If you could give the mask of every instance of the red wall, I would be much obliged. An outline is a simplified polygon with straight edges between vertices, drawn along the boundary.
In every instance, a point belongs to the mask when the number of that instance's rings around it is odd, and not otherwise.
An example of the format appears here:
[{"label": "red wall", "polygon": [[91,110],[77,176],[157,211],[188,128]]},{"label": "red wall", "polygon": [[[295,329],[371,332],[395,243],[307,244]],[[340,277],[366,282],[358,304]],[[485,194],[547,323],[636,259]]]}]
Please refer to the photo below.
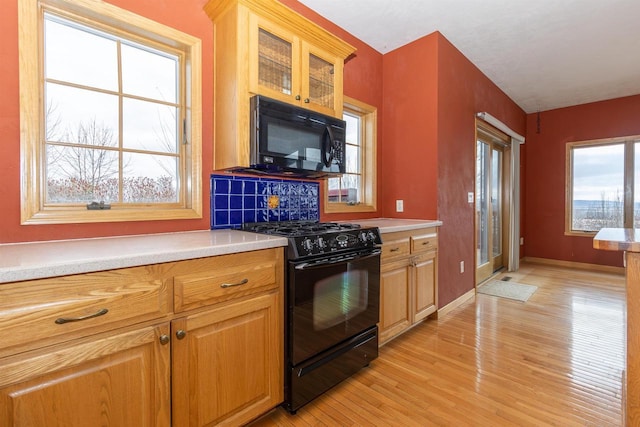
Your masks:
[{"label": "red wall", "polygon": [[571,142],[634,135],[640,135],[640,95],[634,96],[547,111],[540,113],[540,133],[537,132],[537,114],[528,114],[527,119],[526,152],[527,167],[524,178],[526,189],[525,203],[527,218],[525,229],[525,256],[595,264],[622,266],[622,253],[602,251],[593,249],[592,237],[564,236],[565,205],[566,143]]},{"label": "red wall", "polygon": [[[443,306],[474,288],[474,205],[467,203],[467,192],[474,192],[475,176],[475,113],[481,111],[486,111],[500,119],[518,133],[525,134],[525,113],[499,89],[439,33],[434,33],[384,55],[384,110],[385,124],[381,149],[385,162],[382,168],[384,203],[382,207],[384,216],[443,220],[439,238],[439,306]],[[404,199],[405,213],[395,213],[395,199]],[[460,261],[465,261],[465,273],[460,273]]]},{"label": "red wall", "polygon": [[[467,193],[475,191],[475,114],[484,110],[497,118],[519,134],[524,135],[526,123],[524,111],[520,108],[444,37],[439,34],[438,132],[438,216],[444,223],[440,230],[439,263],[439,306],[442,306],[475,287],[474,266],[475,261],[474,250],[475,219],[474,206],[467,201]],[[465,273],[460,273],[460,260],[465,262]]]},{"label": "red wall", "polygon": [[[430,35],[386,54],[383,58],[383,106],[384,123],[382,143],[377,149],[384,161],[379,172],[384,198],[380,198],[382,212],[385,217],[429,219],[437,219],[437,204],[438,142],[437,138],[438,98],[438,72],[437,59],[438,39],[436,35]],[[399,199],[404,201],[404,212],[398,214],[395,203]]]}]

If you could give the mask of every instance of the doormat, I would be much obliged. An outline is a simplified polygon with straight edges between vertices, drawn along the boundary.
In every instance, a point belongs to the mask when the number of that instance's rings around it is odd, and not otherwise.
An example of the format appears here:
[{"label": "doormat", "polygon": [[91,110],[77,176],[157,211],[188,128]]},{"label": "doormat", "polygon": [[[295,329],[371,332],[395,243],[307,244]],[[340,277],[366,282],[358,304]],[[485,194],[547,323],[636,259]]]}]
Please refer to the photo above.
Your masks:
[{"label": "doormat", "polygon": [[525,303],[537,289],[536,286],[517,283],[516,282],[497,280],[493,280],[477,288],[477,293],[512,299],[517,300]]}]

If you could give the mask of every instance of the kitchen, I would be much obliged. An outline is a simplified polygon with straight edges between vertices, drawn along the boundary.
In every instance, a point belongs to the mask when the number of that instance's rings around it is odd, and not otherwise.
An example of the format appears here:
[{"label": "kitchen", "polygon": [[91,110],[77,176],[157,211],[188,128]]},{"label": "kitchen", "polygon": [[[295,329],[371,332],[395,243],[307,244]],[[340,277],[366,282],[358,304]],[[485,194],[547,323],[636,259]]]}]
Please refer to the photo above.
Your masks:
[{"label": "kitchen", "polygon": [[[579,135],[580,139],[640,133],[633,118],[639,103],[638,96],[540,113],[541,134],[535,132],[538,115],[525,113],[490,81],[438,32],[384,56],[294,1],[286,1],[286,5],[318,22],[356,48],[357,54],[344,65],[344,94],[376,107],[380,111],[378,129],[378,205],[376,211],[359,214],[320,214],[323,220],[343,220],[384,217],[438,219],[444,222],[439,229],[438,304],[442,308],[475,290],[472,268],[461,274],[459,265],[462,260],[469,266],[474,264],[474,247],[473,208],[467,203],[466,192],[473,191],[474,175],[473,150],[466,150],[467,141],[473,141],[473,116],[467,112],[489,111],[527,139],[523,152],[524,207],[522,221],[526,245],[520,250],[523,256],[581,263],[621,266],[621,258],[614,254],[600,253],[592,249],[589,239],[563,236],[556,225],[564,215],[550,216],[546,213],[562,209],[564,201],[563,174],[565,135]],[[3,214],[2,243],[158,233],[210,229],[210,218],[208,182],[214,159],[213,146],[208,142],[214,139],[213,107],[216,96],[213,89],[212,22],[202,10],[203,2],[194,1],[176,6],[159,7],[153,2],[131,2],[122,0],[113,4],[193,35],[202,41],[202,180],[203,184],[202,219],[189,219],[88,224],[20,225],[21,178],[20,174],[18,57],[16,4],[10,4],[2,18],[3,27],[10,35],[3,41],[3,111],[3,131],[7,139],[16,143],[3,145],[2,172],[5,184],[0,191],[0,197],[7,202]],[[597,113],[603,119],[586,123],[574,117]],[[396,213],[396,200],[405,200],[404,212]],[[536,172],[550,167],[554,171],[540,176]],[[453,193],[464,193],[465,197],[449,197]],[[407,149],[403,144],[420,141]],[[420,99],[420,110],[416,111],[416,99]],[[553,124],[564,123],[561,129]],[[414,126],[416,119],[422,126]]]}]

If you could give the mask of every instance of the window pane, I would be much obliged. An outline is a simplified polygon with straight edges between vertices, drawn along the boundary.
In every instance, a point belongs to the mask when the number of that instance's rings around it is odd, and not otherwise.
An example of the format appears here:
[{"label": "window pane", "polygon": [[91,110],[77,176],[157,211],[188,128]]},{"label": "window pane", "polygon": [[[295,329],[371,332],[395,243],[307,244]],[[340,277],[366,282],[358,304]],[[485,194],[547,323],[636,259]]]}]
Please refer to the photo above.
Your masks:
[{"label": "window pane", "polygon": [[342,189],[342,201],[349,203],[356,203],[360,201],[359,189],[361,188],[360,183],[360,176],[351,174],[345,174],[342,178],[343,182]]},{"label": "window pane", "polygon": [[118,153],[114,151],[103,150],[80,147],[65,147],[48,145],[47,150],[47,167],[46,171],[47,203],[85,203],[96,201],[112,202],[118,200]]},{"label": "window pane", "polygon": [[502,180],[502,158],[503,152],[492,148],[491,153],[491,160],[492,164],[491,169],[491,204],[492,254],[493,258],[499,256],[502,252],[502,190],[501,186]]},{"label": "window pane", "polygon": [[346,172],[351,173],[361,173],[360,160],[360,152],[359,147],[351,145],[346,145]]},{"label": "window pane", "polygon": [[343,119],[346,123],[346,142],[350,144],[357,145],[361,145],[360,136],[360,118],[352,114],[345,112],[343,115]]},{"label": "window pane", "polygon": [[92,32],[86,28],[47,14],[45,18],[45,78],[57,80],[114,91],[118,90],[117,63],[117,45],[115,41]]},{"label": "window pane", "polygon": [[580,231],[596,231],[604,227],[623,227],[624,201],[624,144],[614,144],[614,145],[577,147],[572,150],[573,173],[572,192],[572,229]]},{"label": "window pane", "polygon": [[123,102],[123,147],[130,149],[173,153],[177,153],[178,149],[176,116],[178,108],[156,103],[125,98]]},{"label": "window pane", "polygon": [[46,129],[46,140],[51,141],[74,143],[107,147],[114,147],[118,145],[117,139],[118,131],[118,100],[117,96],[86,90],[69,87],[52,83],[46,83],[46,109],[45,113]]},{"label": "window pane", "polygon": [[177,58],[165,56],[158,53],[125,44],[121,46],[122,54],[122,81],[124,93],[168,102],[175,103],[177,98],[177,87],[176,83],[177,75]]},{"label": "window pane", "polygon": [[490,163],[489,145],[477,140],[476,193],[477,247],[477,266],[481,266],[489,261],[489,196],[487,193],[490,178],[488,175],[490,168]]},{"label": "window pane", "polygon": [[125,165],[123,176],[123,202],[128,203],[174,203],[178,201],[177,191],[178,175],[178,162],[176,157],[135,153],[124,153],[123,157]]}]

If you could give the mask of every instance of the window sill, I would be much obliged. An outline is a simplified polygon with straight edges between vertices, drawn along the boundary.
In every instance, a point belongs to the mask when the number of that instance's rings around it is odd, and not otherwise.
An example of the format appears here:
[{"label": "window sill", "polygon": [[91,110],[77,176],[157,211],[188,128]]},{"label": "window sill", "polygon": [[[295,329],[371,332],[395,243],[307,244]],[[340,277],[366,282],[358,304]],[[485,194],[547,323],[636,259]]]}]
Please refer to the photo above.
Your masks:
[{"label": "window sill", "polygon": [[202,209],[199,207],[194,209],[170,209],[154,210],[137,208],[129,209],[91,210],[71,210],[67,209],[63,210],[53,209],[41,211],[29,216],[24,214],[21,223],[23,225],[54,224],[85,223],[121,222],[136,221],[168,220],[191,219],[202,219]]},{"label": "window sill", "polygon": [[586,237],[593,238],[597,233],[597,231],[566,231],[565,230],[564,235],[570,237]]},{"label": "window sill", "polygon": [[371,205],[361,204],[351,205],[344,203],[330,203],[326,202],[324,208],[324,213],[368,213],[376,211],[376,207]]}]

